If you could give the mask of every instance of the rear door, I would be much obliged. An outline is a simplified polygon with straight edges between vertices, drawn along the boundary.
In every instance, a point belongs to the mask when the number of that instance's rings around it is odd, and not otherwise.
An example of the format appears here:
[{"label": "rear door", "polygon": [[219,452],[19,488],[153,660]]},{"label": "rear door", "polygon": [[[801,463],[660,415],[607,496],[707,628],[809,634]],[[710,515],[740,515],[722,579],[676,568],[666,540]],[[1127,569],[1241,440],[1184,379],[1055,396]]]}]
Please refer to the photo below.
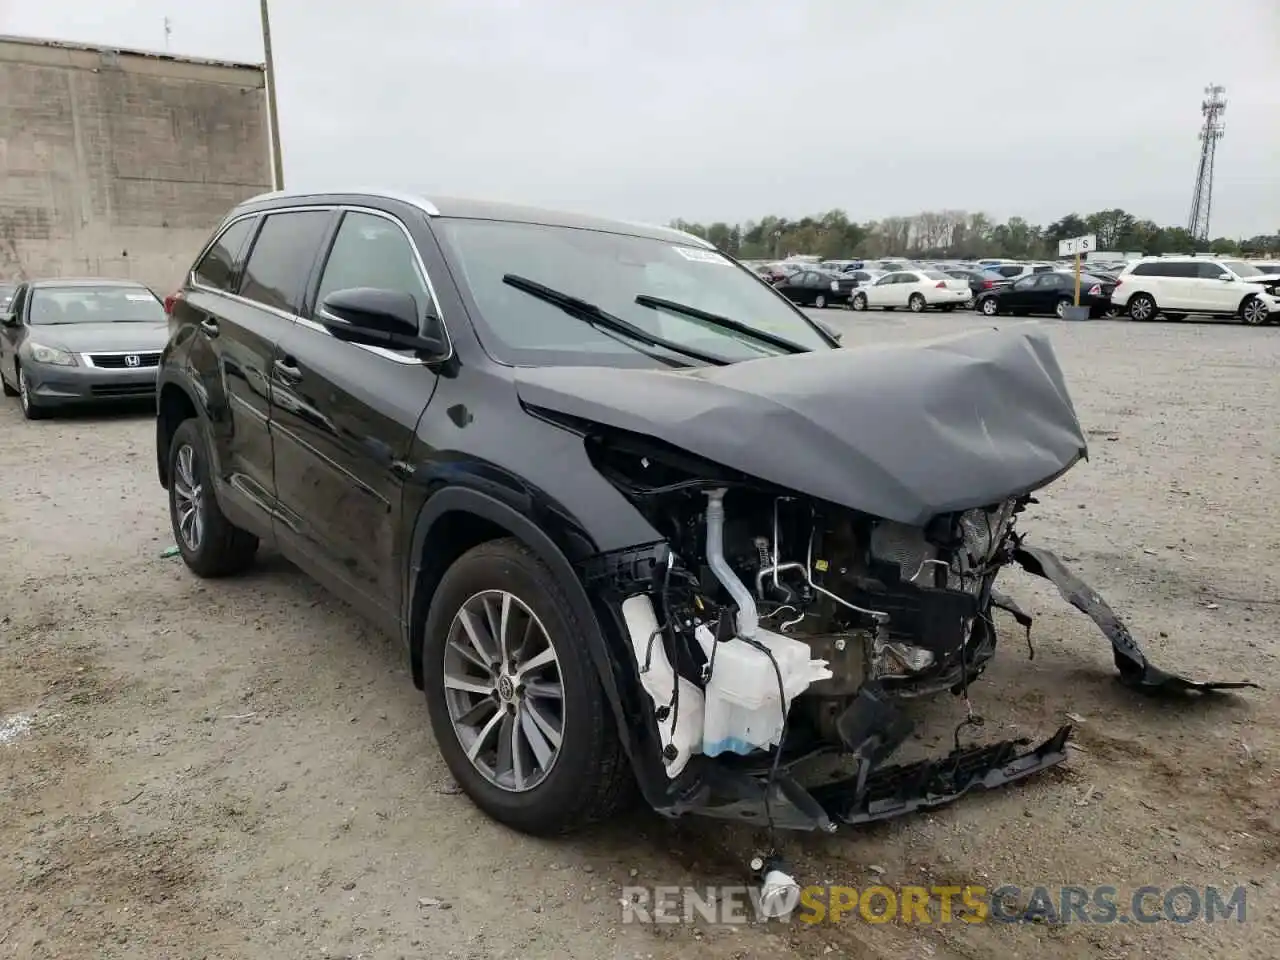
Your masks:
[{"label": "rear door", "polygon": [[1030,311],[1036,313],[1055,313],[1058,300],[1065,296],[1074,298],[1074,279],[1069,280],[1061,274],[1045,272],[1030,275],[1035,282],[1028,293]]},{"label": "rear door", "polygon": [[200,387],[210,429],[212,470],[223,510],[236,524],[256,532],[269,531],[274,507],[271,441],[268,428],[269,408],[268,370],[276,336],[289,319],[238,296],[245,252],[262,222],[259,215],[247,215],[228,224],[195,264],[181,295],[174,300],[170,315],[170,329],[192,330],[184,360]]},{"label": "rear door", "polygon": [[404,223],[390,212],[361,208],[345,208],[310,282],[301,319],[282,335],[273,373],[273,430],[276,440],[276,482],[282,513],[288,520],[277,534],[283,548],[388,630],[398,629],[405,544],[400,541],[403,488],[413,469],[407,463],[417,422],[436,388],[437,373],[412,354],[352,344],[334,338],[321,323],[324,298],[335,291],[363,287],[411,293],[424,316],[429,307],[438,313],[421,257]]}]

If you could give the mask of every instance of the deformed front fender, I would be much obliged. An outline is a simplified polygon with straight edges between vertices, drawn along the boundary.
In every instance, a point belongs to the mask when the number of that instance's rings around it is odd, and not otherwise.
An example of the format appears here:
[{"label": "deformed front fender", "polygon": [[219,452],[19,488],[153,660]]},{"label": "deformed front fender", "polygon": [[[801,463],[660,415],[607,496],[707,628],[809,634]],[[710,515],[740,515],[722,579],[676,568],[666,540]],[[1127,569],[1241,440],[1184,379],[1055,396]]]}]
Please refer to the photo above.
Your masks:
[{"label": "deformed front fender", "polygon": [[434,526],[447,514],[460,512],[471,514],[506,530],[533,550],[558,578],[577,618],[591,628],[581,640],[589,645],[589,653],[614,715],[619,737],[647,797],[652,798],[653,787],[666,781],[651,711],[641,693],[638,679],[630,669],[632,661],[613,624],[603,623],[573,564],[548,534],[514,507],[491,495],[467,486],[448,486],[431,495],[421,509],[412,533],[404,634],[412,652],[413,611],[425,611],[429,598],[419,596],[422,568],[431,555],[427,547]]}]

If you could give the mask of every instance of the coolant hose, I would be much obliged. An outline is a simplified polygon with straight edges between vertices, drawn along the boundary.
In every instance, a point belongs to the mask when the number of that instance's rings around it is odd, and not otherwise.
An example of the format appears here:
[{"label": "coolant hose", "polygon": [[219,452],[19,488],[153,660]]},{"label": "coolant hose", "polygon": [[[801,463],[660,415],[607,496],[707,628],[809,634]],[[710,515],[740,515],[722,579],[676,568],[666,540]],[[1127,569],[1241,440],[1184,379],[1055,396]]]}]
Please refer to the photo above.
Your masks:
[{"label": "coolant hose", "polygon": [[712,572],[730,595],[738,607],[737,619],[738,635],[743,638],[754,638],[758,625],[758,612],[751,592],[732,570],[724,556],[723,536],[725,517],[724,502],[725,488],[717,488],[707,492],[706,527],[706,560]]}]

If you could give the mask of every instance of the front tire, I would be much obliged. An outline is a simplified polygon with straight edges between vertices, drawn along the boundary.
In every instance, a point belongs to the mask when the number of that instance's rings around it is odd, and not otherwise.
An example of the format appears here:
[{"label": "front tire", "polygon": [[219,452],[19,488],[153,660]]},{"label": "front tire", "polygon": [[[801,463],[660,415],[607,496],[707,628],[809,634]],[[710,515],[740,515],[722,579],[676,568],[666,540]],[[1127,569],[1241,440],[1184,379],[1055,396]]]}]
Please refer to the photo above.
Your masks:
[{"label": "front tire", "polygon": [[1270,316],[1268,306],[1259,298],[1255,296],[1246,299],[1240,308],[1240,318],[1246,325],[1259,326],[1266,324]]},{"label": "front tire", "polygon": [[866,311],[868,308],[868,302],[865,294],[860,293],[854,295],[851,301],[851,308],[855,311]]},{"label": "front tire", "polygon": [[568,833],[610,816],[635,785],[618,737],[612,711],[588,652],[596,626],[580,619],[556,576],[526,545],[512,538],[480,544],[459,558],[444,575],[431,602],[423,639],[424,688],[432,727],[440,752],[458,784],[476,805],[495,820],[526,833],[545,836]]},{"label": "front tire", "polygon": [[[6,397],[12,397],[19,396],[19,391],[15,386],[11,386],[7,379],[0,375],[0,385],[3,389],[3,395]],[[15,365],[14,373],[15,379],[17,375],[17,370]]]},{"label": "front tire", "polygon": [[1156,304],[1153,298],[1147,294],[1141,293],[1135,295],[1130,299],[1127,309],[1128,316],[1135,321],[1148,321],[1155,318],[1157,311]]},{"label": "front tire", "polygon": [[34,421],[44,419],[48,412],[42,408],[31,394],[30,386],[25,370],[18,366],[18,392],[21,409],[25,419]]},{"label": "front tire", "polygon": [[176,544],[188,568],[202,578],[222,577],[238,573],[249,567],[253,561],[258,545],[258,537],[233,525],[222,513],[213,491],[207,443],[196,419],[192,418],[182,422],[174,433],[169,450],[169,496],[171,524]]},{"label": "front tire", "polygon": [[827,305],[827,300],[825,296],[819,293],[814,300],[814,307],[818,309],[824,309]]},{"label": "front tire", "polygon": [[923,313],[927,305],[923,296],[919,294],[914,294],[909,299],[908,306],[912,313]]}]

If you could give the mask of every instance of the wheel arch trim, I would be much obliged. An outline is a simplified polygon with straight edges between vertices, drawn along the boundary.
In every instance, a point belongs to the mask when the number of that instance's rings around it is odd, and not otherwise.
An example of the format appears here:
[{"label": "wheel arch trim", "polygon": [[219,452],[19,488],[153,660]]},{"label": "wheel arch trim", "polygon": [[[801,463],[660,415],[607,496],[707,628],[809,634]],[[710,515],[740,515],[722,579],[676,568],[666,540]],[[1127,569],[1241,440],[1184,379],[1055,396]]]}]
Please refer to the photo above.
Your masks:
[{"label": "wheel arch trim", "polygon": [[629,722],[617,684],[613,663],[604,634],[604,628],[580,578],[566,555],[548,534],[514,507],[491,495],[467,486],[447,486],[432,494],[422,506],[415,520],[405,570],[404,604],[401,619],[403,641],[409,654],[415,685],[422,683],[422,644],[431,597],[419,595],[421,577],[429,555],[428,550],[431,533],[446,515],[460,513],[472,515],[506,531],[533,551],[557,577],[578,619],[590,627],[590,636],[583,638],[589,645],[588,652],[614,714],[618,734],[629,757],[635,762]]}]

